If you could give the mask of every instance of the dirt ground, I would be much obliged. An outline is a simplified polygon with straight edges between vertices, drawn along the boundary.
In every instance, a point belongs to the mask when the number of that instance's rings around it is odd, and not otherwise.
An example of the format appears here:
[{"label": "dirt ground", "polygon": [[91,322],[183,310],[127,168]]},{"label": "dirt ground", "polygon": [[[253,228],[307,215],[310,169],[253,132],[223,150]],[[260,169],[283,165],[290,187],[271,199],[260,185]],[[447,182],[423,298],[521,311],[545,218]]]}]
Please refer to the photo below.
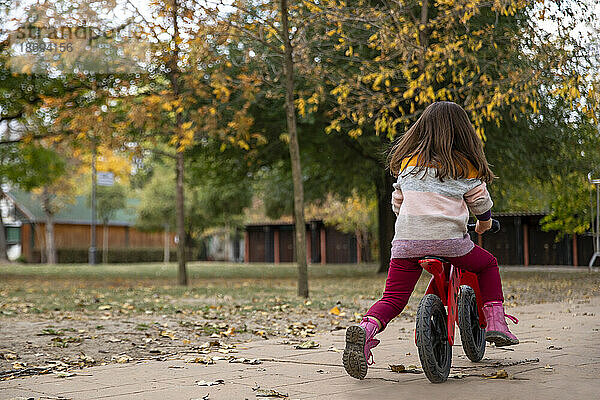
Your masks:
[{"label": "dirt ground", "polygon": [[[86,366],[129,362],[134,360],[151,359],[159,360],[216,346],[225,355],[236,352],[229,345],[269,338],[283,338],[293,344],[304,342],[317,333],[341,330],[356,322],[380,294],[386,277],[372,273],[361,276],[319,277],[311,281],[312,296],[307,300],[296,297],[294,280],[285,278],[259,279],[254,278],[195,280],[189,288],[173,287],[160,280],[99,279],[81,278],[65,279],[8,274],[3,276],[0,285],[0,379],[69,370]],[[523,271],[503,271],[503,283],[507,307],[532,303],[541,303],[571,299],[584,300],[600,294],[600,275],[585,272]],[[400,319],[412,320],[419,300],[429,279],[424,274]]]}]

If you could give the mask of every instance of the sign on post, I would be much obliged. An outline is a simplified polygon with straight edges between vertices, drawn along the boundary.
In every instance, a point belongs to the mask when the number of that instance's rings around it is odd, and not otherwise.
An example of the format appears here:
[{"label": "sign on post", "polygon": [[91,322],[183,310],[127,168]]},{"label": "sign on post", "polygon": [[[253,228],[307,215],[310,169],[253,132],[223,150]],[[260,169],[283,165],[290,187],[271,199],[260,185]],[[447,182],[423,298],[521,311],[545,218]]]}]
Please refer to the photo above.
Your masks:
[{"label": "sign on post", "polygon": [[113,186],[114,184],[114,174],[111,172],[97,172],[97,185],[102,186]]}]

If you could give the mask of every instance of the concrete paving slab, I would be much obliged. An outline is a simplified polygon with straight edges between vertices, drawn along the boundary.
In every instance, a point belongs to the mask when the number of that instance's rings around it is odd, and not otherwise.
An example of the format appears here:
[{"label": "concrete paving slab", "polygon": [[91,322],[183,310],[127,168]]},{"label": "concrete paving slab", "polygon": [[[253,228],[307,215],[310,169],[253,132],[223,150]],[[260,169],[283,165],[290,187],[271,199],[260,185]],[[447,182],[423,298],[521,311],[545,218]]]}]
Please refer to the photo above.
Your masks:
[{"label": "concrete paving slab", "polygon": [[[344,330],[310,337],[321,345],[318,349],[298,350],[280,338],[239,344],[235,357],[258,358],[264,361],[259,365],[238,364],[220,360],[212,365],[185,363],[192,353],[163,361],[148,361],[126,364],[114,364],[83,369],[76,376],[60,379],[54,375],[36,376],[0,382],[0,399],[25,398],[109,399],[182,400],[200,399],[209,393],[209,399],[257,399],[255,388],[272,389],[289,395],[288,399],[400,399],[404,398],[469,399],[482,396],[499,400],[595,399],[600,398],[600,319],[600,298],[593,298],[586,302],[569,302],[534,305],[513,308],[509,312],[520,318],[521,322],[510,327],[521,340],[521,344],[510,348],[487,347],[484,359],[478,363],[472,363],[465,357],[458,335],[453,351],[453,366],[450,379],[446,383],[433,385],[421,374],[396,374],[387,369],[389,364],[420,365],[414,339],[414,322],[404,319],[394,322],[379,336],[383,343],[374,350],[376,363],[362,382],[347,376],[341,364],[342,352],[330,351],[330,346],[341,351],[344,346]],[[485,379],[500,369],[506,370],[511,379]],[[197,380],[214,381],[223,378],[224,384],[206,387],[197,386]]]}]

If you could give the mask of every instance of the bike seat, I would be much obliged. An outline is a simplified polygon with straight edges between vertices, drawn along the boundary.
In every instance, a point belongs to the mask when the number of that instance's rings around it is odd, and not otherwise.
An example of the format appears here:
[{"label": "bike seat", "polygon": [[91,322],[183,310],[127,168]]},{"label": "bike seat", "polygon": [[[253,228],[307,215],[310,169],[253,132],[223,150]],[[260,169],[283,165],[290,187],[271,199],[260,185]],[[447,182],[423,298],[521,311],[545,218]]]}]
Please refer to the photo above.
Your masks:
[{"label": "bike seat", "polygon": [[422,257],[418,260],[419,262],[426,259],[435,259],[443,263],[450,263],[449,261],[441,257],[435,256],[425,256],[427,257]]}]

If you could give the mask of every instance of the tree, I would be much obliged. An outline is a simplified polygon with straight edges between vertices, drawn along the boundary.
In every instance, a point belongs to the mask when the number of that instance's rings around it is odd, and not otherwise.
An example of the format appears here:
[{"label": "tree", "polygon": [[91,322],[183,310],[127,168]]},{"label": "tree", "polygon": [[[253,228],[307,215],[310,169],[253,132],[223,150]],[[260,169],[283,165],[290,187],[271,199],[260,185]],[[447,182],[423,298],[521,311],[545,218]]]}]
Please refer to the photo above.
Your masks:
[{"label": "tree", "polygon": [[[195,240],[199,240],[208,228],[224,226],[234,230],[243,226],[242,214],[244,208],[250,204],[252,189],[248,181],[247,170],[242,161],[245,151],[236,147],[225,149],[222,153],[219,149],[221,143],[217,140],[209,140],[203,144],[197,144],[190,149],[190,155],[186,166],[187,174],[185,183],[186,197],[185,211],[187,216],[186,237]],[[139,192],[139,200],[137,226],[143,230],[158,231],[174,224],[175,214],[172,205],[174,201],[173,180],[173,172],[170,164],[157,161],[150,165],[151,176]]]},{"label": "tree", "polygon": [[39,146],[25,145],[20,148],[17,162],[12,165],[13,169],[8,176],[10,181],[25,190],[32,190],[40,200],[46,217],[45,230],[45,261],[49,264],[55,264],[57,260],[54,238],[54,215],[71,201],[74,188],[73,181],[68,173],[67,161],[56,151]]},{"label": "tree", "polygon": [[[315,21],[313,25],[327,28],[314,36],[316,42],[335,49],[338,53],[323,53],[319,60],[327,80],[328,92],[332,94],[334,110],[328,130],[329,134],[350,136],[365,159],[372,159],[379,207],[380,270],[386,270],[394,218],[389,206],[392,179],[381,166],[381,158],[376,155],[386,152],[392,140],[416,120],[425,107],[433,101],[452,100],[464,106],[483,139],[496,126],[519,118],[529,122],[540,116],[540,103],[555,96],[563,97],[570,107],[579,107],[590,116],[596,103],[594,95],[594,75],[586,73],[592,64],[582,39],[571,34],[576,24],[592,24],[587,3],[563,2],[553,7],[554,2],[521,2],[449,1],[437,2],[408,0],[394,3],[374,3],[362,1],[346,5],[332,1],[314,5],[321,11],[321,23]],[[556,29],[551,33],[544,31],[539,21],[543,19],[551,20]],[[593,37],[595,30],[591,29],[587,38]]]},{"label": "tree", "polygon": [[[204,12],[214,20],[214,35],[231,40],[238,40],[238,45],[245,53],[242,59],[254,68],[267,97],[279,97],[283,100],[286,122],[285,133],[279,134],[276,141],[283,140],[288,146],[293,192],[293,211],[295,227],[296,256],[298,268],[298,296],[308,297],[308,277],[306,259],[306,240],[304,210],[304,186],[301,162],[296,107],[300,109],[306,108],[296,81],[296,73],[304,79],[311,76],[318,77],[304,72],[312,68],[312,60],[306,58],[307,34],[311,21],[309,17],[310,2],[288,4],[287,0],[281,0],[277,2],[240,0],[227,5],[228,11],[223,12],[220,7],[223,3],[217,5],[206,3]],[[226,51],[223,55],[230,56]]]},{"label": "tree", "polygon": [[289,24],[288,5],[287,0],[280,0],[281,24],[281,35],[284,45],[284,58],[283,67],[285,79],[286,103],[286,115],[289,138],[289,149],[292,168],[292,174],[294,190],[294,211],[296,252],[296,256],[298,267],[298,295],[307,298],[309,295],[308,280],[308,274],[306,260],[306,233],[304,213],[304,193],[301,170],[300,154],[297,135],[296,115],[294,97],[295,90],[294,85],[294,65],[292,53],[293,51],[290,38]]},{"label": "tree", "polygon": [[[371,200],[362,198],[355,191],[351,196],[345,199],[338,199],[331,195],[320,204],[316,206],[320,214],[324,216],[324,220],[325,224],[334,226],[342,232],[351,233],[355,234],[357,241],[357,246],[360,250],[360,254],[364,254],[365,247],[367,243],[371,243],[372,233],[375,232],[376,218],[376,201],[370,196]],[[356,260],[361,263],[361,258]]]},{"label": "tree", "polygon": [[125,208],[126,204],[126,195],[125,188],[116,182],[113,186],[97,186],[96,200],[97,202],[96,208],[98,216],[103,225],[103,244],[102,263],[108,263],[108,224],[110,220],[114,218],[117,212],[121,209]]}]

